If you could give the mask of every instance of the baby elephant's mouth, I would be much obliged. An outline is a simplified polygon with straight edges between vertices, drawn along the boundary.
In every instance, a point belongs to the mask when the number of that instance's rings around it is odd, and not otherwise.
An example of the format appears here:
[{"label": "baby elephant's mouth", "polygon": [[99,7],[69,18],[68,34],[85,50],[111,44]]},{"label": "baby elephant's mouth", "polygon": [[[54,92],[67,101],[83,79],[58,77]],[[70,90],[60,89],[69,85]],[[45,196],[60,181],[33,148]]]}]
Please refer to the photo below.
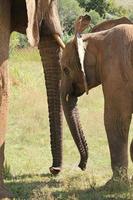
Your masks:
[{"label": "baby elephant's mouth", "polygon": [[82,89],[79,87],[78,86],[76,83],[72,83],[72,88],[71,89],[70,96],[77,97],[82,96],[80,95],[84,95],[82,94],[86,91],[83,89]]}]

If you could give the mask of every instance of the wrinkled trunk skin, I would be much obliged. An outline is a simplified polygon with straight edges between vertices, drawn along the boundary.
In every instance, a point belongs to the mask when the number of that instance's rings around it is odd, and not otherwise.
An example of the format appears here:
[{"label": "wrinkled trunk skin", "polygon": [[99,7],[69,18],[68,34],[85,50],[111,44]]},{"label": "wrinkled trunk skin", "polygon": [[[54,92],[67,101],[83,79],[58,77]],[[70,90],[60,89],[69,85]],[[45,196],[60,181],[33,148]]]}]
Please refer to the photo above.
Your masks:
[{"label": "wrinkled trunk skin", "polygon": [[52,36],[48,35],[44,35],[46,34],[42,32],[39,48],[43,66],[44,70],[45,80],[47,92],[47,96],[49,115],[50,130],[51,148],[53,159],[53,163],[51,168],[50,169],[51,173],[56,174],[60,172],[62,165],[62,112],[60,96],[60,84],[61,70],[59,61],[60,59],[61,50],[60,48]]},{"label": "wrinkled trunk skin", "polygon": [[86,142],[84,134],[80,123],[78,111],[77,104],[77,98],[75,97],[69,96],[68,101],[66,101],[66,95],[63,94],[64,93],[64,89],[61,88],[61,92],[63,89],[62,97],[62,102],[63,108],[68,125],[70,129],[71,133],[79,151],[81,159],[79,165],[77,166],[83,170],[87,169],[86,168],[87,161],[88,157],[88,149],[87,142]]},{"label": "wrinkled trunk skin", "polygon": [[0,0],[0,199],[4,198],[8,198],[12,197],[12,194],[8,192],[7,188],[4,185],[3,177],[4,161],[4,155],[5,139],[5,135],[7,123],[8,102],[8,72],[7,67],[9,48],[10,28],[10,0]]}]

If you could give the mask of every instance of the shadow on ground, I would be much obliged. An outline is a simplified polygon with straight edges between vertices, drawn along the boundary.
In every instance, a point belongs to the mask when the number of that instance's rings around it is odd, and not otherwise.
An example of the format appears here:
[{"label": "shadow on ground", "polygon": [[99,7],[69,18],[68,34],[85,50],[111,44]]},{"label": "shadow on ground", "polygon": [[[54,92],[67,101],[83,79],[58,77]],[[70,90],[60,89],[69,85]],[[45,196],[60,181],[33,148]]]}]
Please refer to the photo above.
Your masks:
[{"label": "shadow on ground", "polygon": [[96,187],[92,187],[90,184],[90,188],[82,190],[83,189],[78,189],[73,185],[73,181],[74,177],[69,178],[66,186],[64,188],[64,182],[54,177],[50,174],[43,174],[39,175],[37,174],[33,175],[29,174],[27,175],[17,176],[7,183],[7,185],[13,193],[15,199],[28,199],[53,200],[57,200],[55,199],[62,200],[133,200],[133,190],[131,186],[123,186],[113,185],[109,188],[105,187],[106,186]]},{"label": "shadow on ground", "polygon": [[[31,193],[32,195],[32,191],[37,188],[40,184],[43,184],[45,188],[48,183],[48,181],[45,181],[46,178],[49,179],[52,177],[51,174],[38,174],[40,175],[36,174],[32,175],[33,174],[24,174],[24,175],[12,177],[12,179],[8,179],[7,183],[6,184],[7,186],[13,194],[15,199],[30,199]],[[44,181],[41,180],[45,179],[44,180]]]}]

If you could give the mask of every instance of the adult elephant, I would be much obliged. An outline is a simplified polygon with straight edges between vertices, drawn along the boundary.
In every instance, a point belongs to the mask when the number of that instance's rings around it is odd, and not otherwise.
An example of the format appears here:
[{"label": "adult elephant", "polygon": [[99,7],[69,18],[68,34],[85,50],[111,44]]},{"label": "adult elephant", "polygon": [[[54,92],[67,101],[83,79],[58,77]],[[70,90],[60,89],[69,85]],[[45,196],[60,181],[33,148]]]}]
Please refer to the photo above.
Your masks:
[{"label": "adult elephant", "polygon": [[[90,22],[89,16],[81,16],[78,20],[75,27],[76,32],[74,39],[67,44],[63,52],[63,55],[61,60],[62,68],[62,77],[61,92],[63,107],[67,122],[73,137],[80,153],[81,158],[79,166],[83,171],[85,169],[88,157],[88,149],[79,118],[77,106],[77,97],[81,96],[86,90],[86,94],[91,89],[101,84],[103,91],[105,103],[104,104],[104,122],[108,140],[111,159],[111,164],[113,172],[113,176],[111,180],[128,180],[127,172],[128,164],[128,136],[132,112],[133,114],[133,25],[130,21],[126,24],[119,25],[107,30],[94,33],[85,34],[81,35],[81,33],[87,26]],[[131,157],[133,161],[133,141],[131,144]],[[108,25],[109,21],[104,24]]]},{"label": "adult elephant", "polygon": [[39,49],[43,65],[46,83],[48,102],[49,113],[50,129],[51,144],[53,160],[52,166],[50,169],[53,174],[59,173],[61,169],[62,161],[62,116],[60,98],[60,61],[61,48],[65,47],[60,37],[62,33],[59,19],[56,0],[0,0],[0,198],[5,197],[10,197],[9,193],[5,187],[3,181],[3,170],[4,156],[5,136],[7,120],[8,102],[8,71],[7,66],[9,51],[9,43],[11,32],[16,31],[27,35],[29,41],[32,46],[39,46]]}]

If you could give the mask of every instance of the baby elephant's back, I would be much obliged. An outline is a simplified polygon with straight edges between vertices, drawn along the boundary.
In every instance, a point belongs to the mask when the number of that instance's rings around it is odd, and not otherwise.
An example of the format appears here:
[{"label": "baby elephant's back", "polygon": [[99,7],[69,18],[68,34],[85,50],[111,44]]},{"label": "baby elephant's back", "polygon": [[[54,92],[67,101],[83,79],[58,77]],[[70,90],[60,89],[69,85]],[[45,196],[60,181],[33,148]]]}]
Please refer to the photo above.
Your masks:
[{"label": "baby elephant's back", "polygon": [[108,50],[106,51],[110,51],[112,50],[113,55],[118,58],[123,62],[128,60],[131,60],[131,57],[133,57],[133,25],[125,24],[121,24],[123,25],[119,25],[111,29],[110,29],[105,38],[105,45],[108,46]]},{"label": "baby elephant's back", "polygon": [[106,46],[108,47],[106,51],[107,52],[108,58],[112,58],[112,64],[116,65],[118,68],[120,73],[123,78],[123,79],[129,86],[132,90],[133,92],[133,25],[129,25],[125,24],[126,25],[119,25],[109,30],[109,32],[106,37],[105,40],[106,43],[108,42],[108,46],[107,43]]},{"label": "baby elephant's back", "polygon": [[123,72],[124,77],[125,75],[125,80],[127,80],[129,86],[132,91],[133,91],[133,25],[121,25],[117,27],[120,28],[120,33],[121,31],[120,38],[121,36],[120,50],[119,48],[120,52],[120,56],[121,68]]}]

